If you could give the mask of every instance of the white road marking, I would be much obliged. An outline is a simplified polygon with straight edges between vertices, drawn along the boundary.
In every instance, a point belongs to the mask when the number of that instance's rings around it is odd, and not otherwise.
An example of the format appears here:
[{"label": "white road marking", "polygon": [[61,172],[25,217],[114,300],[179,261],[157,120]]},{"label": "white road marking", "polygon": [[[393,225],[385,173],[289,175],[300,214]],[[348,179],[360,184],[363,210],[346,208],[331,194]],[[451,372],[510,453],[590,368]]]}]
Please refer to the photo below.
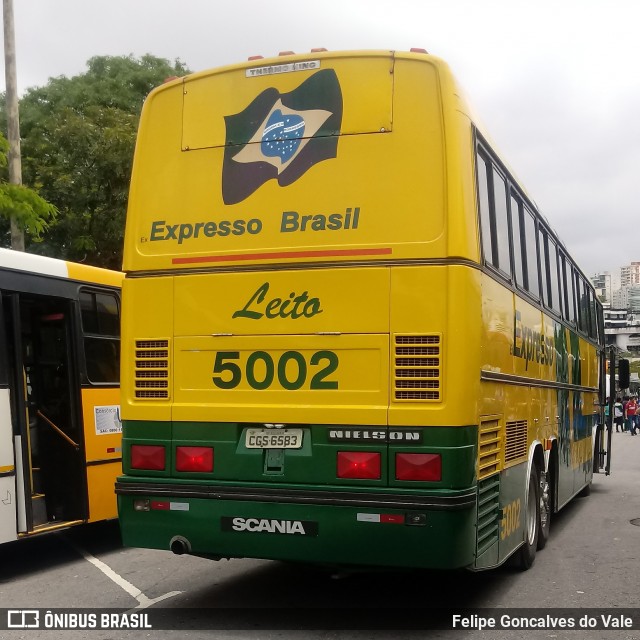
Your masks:
[{"label": "white road marking", "polygon": [[151,606],[156,603],[177,595],[181,594],[181,591],[172,591],[152,599],[148,598],[144,593],[117,573],[106,564],[89,553],[71,541],[64,537],[65,541],[85,559],[98,569],[111,580],[125,591],[132,597],[138,601],[138,605],[134,609],[143,609]]}]

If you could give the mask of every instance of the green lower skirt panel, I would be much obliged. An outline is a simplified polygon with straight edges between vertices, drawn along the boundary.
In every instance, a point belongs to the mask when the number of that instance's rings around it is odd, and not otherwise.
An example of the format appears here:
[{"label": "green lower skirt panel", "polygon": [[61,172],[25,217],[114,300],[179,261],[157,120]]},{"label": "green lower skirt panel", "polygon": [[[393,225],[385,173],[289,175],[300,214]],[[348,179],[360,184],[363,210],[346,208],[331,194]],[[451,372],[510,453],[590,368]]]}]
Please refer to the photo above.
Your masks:
[{"label": "green lower skirt panel", "polygon": [[[449,569],[470,566],[474,561],[476,507],[449,509],[420,510],[378,509],[369,507],[316,504],[282,504],[271,502],[224,500],[205,498],[171,498],[150,494],[145,496],[118,495],[121,528],[124,545],[169,550],[175,538],[185,539],[192,554],[226,557],[246,557],[347,566],[404,567]],[[149,500],[150,511],[134,511],[134,500]]]}]

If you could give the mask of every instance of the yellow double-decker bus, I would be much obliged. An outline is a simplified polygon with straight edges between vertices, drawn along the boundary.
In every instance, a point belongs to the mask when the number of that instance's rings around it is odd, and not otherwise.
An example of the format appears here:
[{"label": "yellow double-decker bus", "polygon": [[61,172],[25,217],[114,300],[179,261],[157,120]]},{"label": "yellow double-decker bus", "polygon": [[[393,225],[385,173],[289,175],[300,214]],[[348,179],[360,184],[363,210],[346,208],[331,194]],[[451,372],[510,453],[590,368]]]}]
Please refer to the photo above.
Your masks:
[{"label": "yellow double-decker bus", "polygon": [[78,524],[116,518],[117,512],[113,484],[121,469],[121,424],[119,412],[120,293],[122,273],[5,249],[0,250],[0,544]]},{"label": "yellow double-decker bus", "polygon": [[144,106],[135,156],[125,237],[122,372],[123,472],[116,485],[124,544],[211,557],[250,557],[342,565],[487,569],[512,557],[527,569],[547,540],[552,514],[591,485],[594,463],[594,428],[601,422],[602,312],[590,283],[475,122],[446,64],[425,52],[317,52],[255,60],[173,80],[153,92]]}]

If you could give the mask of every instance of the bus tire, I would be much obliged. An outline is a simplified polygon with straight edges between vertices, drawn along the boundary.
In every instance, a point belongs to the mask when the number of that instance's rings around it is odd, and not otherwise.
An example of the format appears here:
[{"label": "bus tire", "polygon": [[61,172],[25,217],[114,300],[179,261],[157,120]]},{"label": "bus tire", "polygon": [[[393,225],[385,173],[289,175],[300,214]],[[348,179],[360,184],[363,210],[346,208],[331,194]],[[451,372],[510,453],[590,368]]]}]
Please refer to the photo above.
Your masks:
[{"label": "bus tire", "polygon": [[539,535],[540,513],[539,486],[538,471],[536,466],[532,461],[527,488],[527,502],[525,512],[524,530],[525,536],[524,543],[518,553],[518,565],[521,570],[527,570],[533,565],[535,558],[538,542]]},{"label": "bus tire", "polygon": [[539,490],[538,529],[537,550],[542,550],[546,545],[549,538],[551,517],[553,509],[553,496],[552,473],[552,467],[545,473],[540,471]]}]

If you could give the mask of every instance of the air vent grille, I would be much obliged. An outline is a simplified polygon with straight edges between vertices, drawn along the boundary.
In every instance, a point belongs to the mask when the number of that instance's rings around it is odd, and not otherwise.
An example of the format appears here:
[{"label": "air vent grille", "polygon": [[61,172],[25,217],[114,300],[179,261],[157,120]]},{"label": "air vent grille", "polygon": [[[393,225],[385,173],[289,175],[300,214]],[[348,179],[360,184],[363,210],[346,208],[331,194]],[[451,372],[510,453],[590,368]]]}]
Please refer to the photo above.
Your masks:
[{"label": "air vent grille", "polygon": [[442,398],[441,377],[442,355],[442,339],[440,334],[428,334],[426,335],[395,335],[393,348],[394,382],[393,396],[395,401],[422,402],[440,402]]},{"label": "air vent grille", "polygon": [[135,345],[135,368],[134,395],[136,399],[169,399],[169,339],[155,339],[153,340],[136,340]]},{"label": "air vent grille", "polygon": [[478,455],[478,479],[481,480],[490,476],[500,471],[501,467],[502,441],[498,419],[492,419],[481,422],[479,430]]},{"label": "air vent grille", "polygon": [[522,458],[526,458],[527,452],[527,421],[525,420],[506,422],[505,464]]},{"label": "air vent grille", "polygon": [[494,475],[489,478],[478,482],[477,528],[477,556],[481,555],[498,541],[500,513],[499,506],[500,484],[500,475]]}]

